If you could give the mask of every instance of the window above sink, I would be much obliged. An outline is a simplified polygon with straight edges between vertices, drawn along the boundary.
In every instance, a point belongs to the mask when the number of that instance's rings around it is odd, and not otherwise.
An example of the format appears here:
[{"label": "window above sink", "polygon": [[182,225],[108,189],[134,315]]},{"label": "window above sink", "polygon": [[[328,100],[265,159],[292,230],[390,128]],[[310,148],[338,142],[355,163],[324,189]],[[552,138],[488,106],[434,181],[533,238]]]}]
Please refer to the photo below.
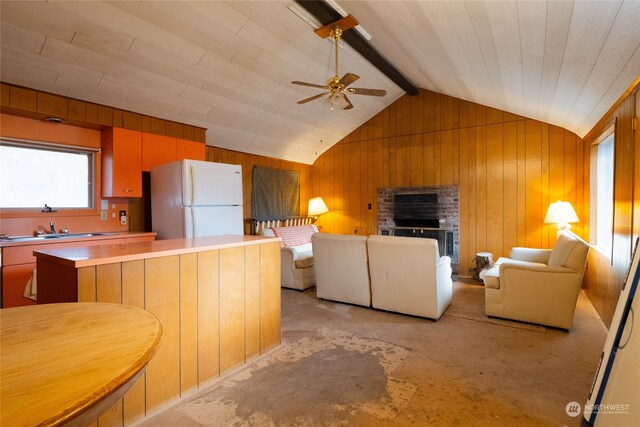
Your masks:
[{"label": "window above sink", "polygon": [[44,143],[2,138],[0,142],[0,209],[6,210],[27,209],[41,210],[46,203],[58,210],[67,209],[94,209],[94,166],[95,158],[93,149],[74,147],[69,147]]}]

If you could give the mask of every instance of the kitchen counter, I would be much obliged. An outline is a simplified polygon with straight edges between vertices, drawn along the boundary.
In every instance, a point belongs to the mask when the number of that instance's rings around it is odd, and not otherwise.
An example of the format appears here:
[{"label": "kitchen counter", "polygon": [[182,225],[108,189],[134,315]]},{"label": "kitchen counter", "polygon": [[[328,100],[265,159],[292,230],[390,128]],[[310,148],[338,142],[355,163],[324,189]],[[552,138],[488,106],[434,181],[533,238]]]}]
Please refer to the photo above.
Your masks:
[{"label": "kitchen counter", "polygon": [[34,255],[40,259],[55,259],[57,263],[77,268],[111,263],[153,258],[229,248],[273,242],[280,242],[280,238],[240,235],[224,235],[220,236],[201,237],[180,239],[159,240],[121,245],[110,245],[79,247],[60,249],[35,251]]},{"label": "kitchen counter", "polygon": [[162,342],[158,351],[147,367],[145,375],[109,410],[99,420],[99,425],[129,425],[171,402],[188,397],[198,390],[209,385],[223,373],[247,362],[280,344],[281,339],[280,322],[280,239],[261,236],[219,236],[188,239],[163,240],[122,245],[109,245],[36,251],[38,278],[38,304],[66,302],[107,302],[129,305],[147,310],[160,319],[164,329]]},{"label": "kitchen counter", "polygon": [[103,240],[122,239],[132,239],[140,237],[145,237],[156,236],[156,232],[99,232],[99,235],[84,237],[67,236],[56,238],[51,238],[39,240],[20,240],[14,241],[4,240],[0,240],[0,248],[10,247],[57,244],[64,243],[91,242]]},{"label": "kitchen counter", "polygon": [[156,232],[112,232],[88,237],[71,236],[37,239],[6,241],[0,241],[2,273],[1,288],[1,307],[5,308],[35,304],[35,301],[24,296],[25,287],[32,276],[32,273],[36,267],[36,259],[33,255],[34,251],[78,247],[87,247],[101,245],[124,245],[155,240]]}]

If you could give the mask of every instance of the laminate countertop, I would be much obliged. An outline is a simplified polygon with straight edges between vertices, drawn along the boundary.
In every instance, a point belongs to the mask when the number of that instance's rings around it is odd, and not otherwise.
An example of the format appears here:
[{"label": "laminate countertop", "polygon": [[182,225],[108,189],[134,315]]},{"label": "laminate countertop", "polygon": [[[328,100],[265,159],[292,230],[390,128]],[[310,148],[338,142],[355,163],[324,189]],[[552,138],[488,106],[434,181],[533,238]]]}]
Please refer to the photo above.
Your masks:
[{"label": "laminate countertop", "polygon": [[[35,239],[31,240],[27,235],[24,240],[0,240],[0,248],[6,248],[23,246],[44,245],[67,243],[71,243],[92,242],[104,240],[106,245],[109,240],[118,239],[133,239],[143,237],[156,236],[156,232],[95,232],[95,235],[91,236],[76,237],[73,235],[68,236],[60,235],[64,237],[55,238]],[[80,232],[76,234],[94,234],[92,233],[84,233]]]},{"label": "laminate countertop", "polygon": [[0,335],[2,342],[0,381],[1,425],[23,426],[71,424],[86,425],[112,406],[136,381],[159,348],[163,327],[156,316],[139,308],[117,304],[94,303],[67,303],[0,309]]},{"label": "laminate countertop", "polygon": [[34,256],[39,259],[47,259],[63,265],[77,268],[83,267],[161,257],[244,246],[282,241],[276,237],[241,235],[222,235],[216,236],[162,240],[126,244],[106,245],[34,251]]}]

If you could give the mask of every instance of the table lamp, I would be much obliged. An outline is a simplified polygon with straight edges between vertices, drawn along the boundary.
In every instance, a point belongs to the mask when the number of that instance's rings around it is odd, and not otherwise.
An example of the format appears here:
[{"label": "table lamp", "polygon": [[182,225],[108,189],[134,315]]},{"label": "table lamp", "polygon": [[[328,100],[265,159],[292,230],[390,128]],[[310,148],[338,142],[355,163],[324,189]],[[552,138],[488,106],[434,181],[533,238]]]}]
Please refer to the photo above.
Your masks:
[{"label": "table lamp", "polygon": [[322,198],[323,197],[314,197],[309,200],[308,211],[308,215],[313,217],[313,222],[317,221],[317,216],[328,212],[329,210],[326,205]]},{"label": "table lamp", "polygon": [[551,224],[557,224],[558,231],[570,231],[570,223],[575,223],[580,221],[570,202],[565,202],[558,200],[558,201],[550,204],[544,222]]}]

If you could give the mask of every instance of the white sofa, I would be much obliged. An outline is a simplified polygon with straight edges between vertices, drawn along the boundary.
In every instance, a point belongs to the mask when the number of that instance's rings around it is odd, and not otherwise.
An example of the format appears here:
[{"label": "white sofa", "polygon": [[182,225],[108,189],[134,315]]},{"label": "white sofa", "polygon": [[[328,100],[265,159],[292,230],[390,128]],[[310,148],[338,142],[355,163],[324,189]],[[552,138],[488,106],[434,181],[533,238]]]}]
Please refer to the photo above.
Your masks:
[{"label": "white sofa", "polygon": [[569,330],[572,325],[577,298],[580,290],[589,250],[589,245],[572,232],[561,232],[553,249],[512,248],[509,258],[499,258],[495,265],[482,276],[485,286],[485,311],[487,315],[550,326]]},{"label": "white sofa", "polygon": [[282,237],[284,246],[281,247],[281,286],[292,289],[303,290],[315,285],[316,281],[315,275],[314,260],[310,239],[312,234],[318,232],[316,225],[304,225],[302,226],[277,228],[267,228],[260,231],[260,235],[274,237],[285,228],[289,231],[302,230],[305,236],[302,240],[309,242],[301,244],[288,246],[286,239]]},{"label": "white sofa", "polygon": [[451,259],[447,256],[439,256],[438,245],[435,239],[375,235],[369,237],[367,241],[373,308],[429,318],[438,320],[452,301]]},{"label": "white sofa", "polygon": [[316,276],[316,292],[318,298],[370,307],[371,303],[371,296],[366,244],[367,238],[363,236],[330,234],[326,233],[315,233],[312,237],[312,243]]}]

